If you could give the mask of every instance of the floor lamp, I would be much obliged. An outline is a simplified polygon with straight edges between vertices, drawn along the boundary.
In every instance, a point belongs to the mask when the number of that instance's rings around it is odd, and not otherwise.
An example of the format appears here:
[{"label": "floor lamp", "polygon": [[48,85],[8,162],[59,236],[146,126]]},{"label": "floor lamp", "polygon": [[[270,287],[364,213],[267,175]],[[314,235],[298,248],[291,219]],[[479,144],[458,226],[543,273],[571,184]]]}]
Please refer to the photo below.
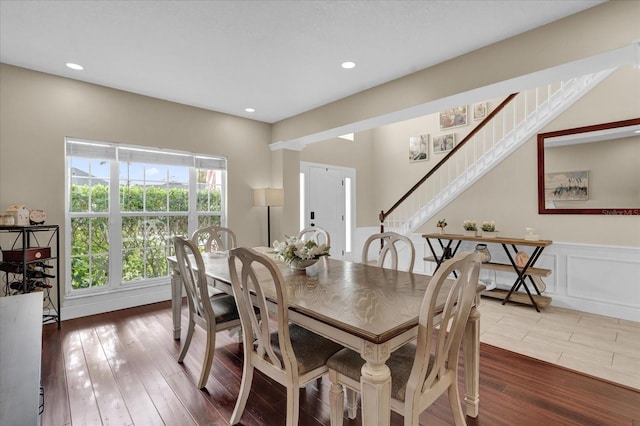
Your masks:
[{"label": "floor lamp", "polygon": [[270,230],[270,207],[284,206],[284,190],[280,188],[259,188],[254,190],[254,206],[267,206],[267,226],[268,246],[271,247]]}]

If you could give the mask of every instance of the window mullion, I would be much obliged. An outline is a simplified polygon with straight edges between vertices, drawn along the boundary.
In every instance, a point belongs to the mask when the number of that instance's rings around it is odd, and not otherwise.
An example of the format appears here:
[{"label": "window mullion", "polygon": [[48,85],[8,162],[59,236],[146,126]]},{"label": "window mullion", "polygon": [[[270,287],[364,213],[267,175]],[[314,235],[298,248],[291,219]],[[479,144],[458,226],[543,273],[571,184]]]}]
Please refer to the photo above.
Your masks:
[{"label": "window mullion", "polygon": [[119,170],[120,166],[118,161],[111,161],[110,170],[109,218],[109,286],[115,289],[121,287],[122,283],[122,218],[120,202],[120,187]]},{"label": "window mullion", "polygon": [[188,186],[189,190],[188,209],[188,235],[190,236],[198,227],[197,197],[198,190],[197,185],[197,169],[194,167],[189,167],[189,182]]}]

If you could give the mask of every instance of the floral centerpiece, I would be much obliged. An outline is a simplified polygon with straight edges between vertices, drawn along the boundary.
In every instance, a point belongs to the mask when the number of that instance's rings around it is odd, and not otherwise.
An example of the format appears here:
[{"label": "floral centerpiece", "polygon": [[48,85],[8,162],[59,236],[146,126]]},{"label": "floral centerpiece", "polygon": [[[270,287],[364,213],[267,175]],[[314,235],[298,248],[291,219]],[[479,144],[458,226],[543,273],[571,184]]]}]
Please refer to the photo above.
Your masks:
[{"label": "floral centerpiece", "polygon": [[438,221],[436,226],[439,228],[439,231],[442,235],[444,232],[444,230],[447,225],[446,219],[444,218]]},{"label": "floral centerpiece", "polygon": [[285,236],[285,240],[281,242],[277,241],[272,244],[274,249],[271,253],[275,254],[276,258],[282,260],[295,269],[303,269],[315,263],[321,256],[329,256],[330,247],[325,244],[318,244],[313,240],[303,240],[294,236]]},{"label": "floral centerpiece", "polygon": [[470,236],[476,236],[477,228],[476,222],[473,220],[465,220],[463,223],[463,228],[465,232],[465,235]]},{"label": "floral centerpiece", "polygon": [[489,238],[495,237],[495,236],[497,232],[495,226],[495,222],[493,221],[484,221],[482,224],[481,228],[483,232],[483,236]]}]

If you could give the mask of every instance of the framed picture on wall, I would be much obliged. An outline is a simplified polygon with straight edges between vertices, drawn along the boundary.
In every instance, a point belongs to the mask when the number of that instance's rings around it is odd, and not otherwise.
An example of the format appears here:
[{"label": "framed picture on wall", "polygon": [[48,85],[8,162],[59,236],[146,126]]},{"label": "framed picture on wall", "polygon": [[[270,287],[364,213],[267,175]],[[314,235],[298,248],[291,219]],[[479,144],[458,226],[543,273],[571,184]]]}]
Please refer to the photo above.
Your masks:
[{"label": "framed picture on wall", "polygon": [[472,108],[473,120],[477,121],[478,120],[484,119],[487,115],[487,102],[481,102],[483,103],[478,103],[473,105]]},{"label": "framed picture on wall", "polygon": [[571,172],[545,173],[544,177],[545,185],[545,196],[547,201],[584,201],[588,200],[589,182],[589,175],[588,171],[573,171]]},{"label": "framed picture on wall", "polygon": [[423,135],[413,136],[409,138],[409,161],[412,162],[428,160],[428,150],[429,134],[421,134]]},{"label": "framed picture on wall", "polygon": [[450,109],[440,112],[440,129],[443,130],[455,127],[464,126],[468,124],[467,115],[467,105],[459,107]]},{"label": "framed picture on wall", "polygon": [[450,133],[439,136],[433,137],[433,150],[434,154],[443,153],[452,150],[455,145],[455,133]]}]

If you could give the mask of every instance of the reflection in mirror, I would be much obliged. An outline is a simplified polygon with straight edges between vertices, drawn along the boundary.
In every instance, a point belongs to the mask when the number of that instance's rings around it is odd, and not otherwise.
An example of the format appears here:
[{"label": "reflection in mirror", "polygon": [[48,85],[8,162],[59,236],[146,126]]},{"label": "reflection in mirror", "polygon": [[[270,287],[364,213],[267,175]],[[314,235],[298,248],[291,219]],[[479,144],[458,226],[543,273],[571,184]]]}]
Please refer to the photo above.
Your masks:
[{"label": "reflection in mirror", "polygon": [[640,118],[538,134],[538,191],[539,213],[544,214],[611,214],[640,215]]}]

